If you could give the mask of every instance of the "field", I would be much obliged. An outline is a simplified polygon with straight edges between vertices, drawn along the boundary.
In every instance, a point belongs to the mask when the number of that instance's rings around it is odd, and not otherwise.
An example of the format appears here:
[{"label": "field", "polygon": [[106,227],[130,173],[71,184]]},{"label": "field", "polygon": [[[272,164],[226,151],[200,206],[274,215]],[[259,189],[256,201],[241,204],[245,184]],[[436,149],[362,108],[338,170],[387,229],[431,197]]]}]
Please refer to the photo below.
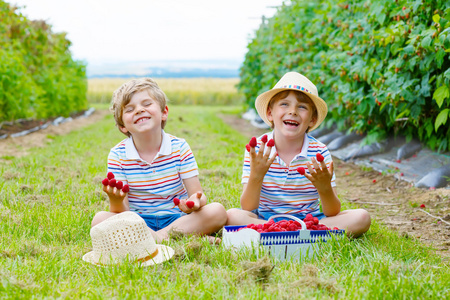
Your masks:
[{"label": "field", "polygon": [[[106,298],[207,299],[313,298],[362,299],[444,299],[450,297],[450,270],[448,262],[418,240],[391,230],[382,224],[382,219],[374,217],[373,225],[367,234],[361,238],[353,240],[346,238],[323,245],[315,257],[293,262],[281,262],[249,252],[230,252],[220,246],[213,246],[194,236],[168,240],[166,244],[174,248],[176,253],[173,259],[160,265],[142,268],[135,264],[125,264],[105,268],[93,266],[82,261],[81,257],[92,249],[89,233],[91,220],[96,211],[108,209],[108,205],[99,182],[105,177],[108,150],[125,137],[115,128],[112,116],[108,115],[98,121],[64,135],[46,135],[46,144],[38,148],[31,148],[20,155],[3,156],[0,172],[0,293],[1,299],[60,298],[75,298],[102,299]],[[227,209],[239,206],[241,164],[244,146],[248,141],[248,135],[225,122],[221,116],[235,117],[242,110],[239,102],[221,104],[214,101],[213,105],[171,105],[166,131],[186,139],[194,152],[199,166],[201,183],[209,201],[221,202]],[[357,207],[346,194],[340,194],[344,209]],[[95,103],[97,110],[106,110],[108,105]],[[198,86],[194,81],[190,86]]]},{"label": "field", "polygon": [[[166,94],[169,99],[170,104],[226,105],[242,103],[242,96],[237,93],[236,84],[240,81],[236,78],[227,79],[205,78],[186,78],[182,79],[158,78],[157,83]],[[131,79],[118,78],[114,79],[110,78],[104,79],[101,78],[97,79],[88,79],[88,101],[91,103],[109,103],[113,92],[121,85]]]}]

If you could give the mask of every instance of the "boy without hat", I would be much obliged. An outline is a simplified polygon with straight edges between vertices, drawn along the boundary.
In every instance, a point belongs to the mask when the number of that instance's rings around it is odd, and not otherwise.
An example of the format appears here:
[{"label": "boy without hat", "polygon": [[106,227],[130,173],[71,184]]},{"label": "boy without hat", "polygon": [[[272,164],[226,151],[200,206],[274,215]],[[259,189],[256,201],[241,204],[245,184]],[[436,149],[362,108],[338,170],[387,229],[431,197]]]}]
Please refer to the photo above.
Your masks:
[{"label": "boy without hat", "polygon": [[[116,181],[121,181],[129,186],[129,192],[125,192],[119,188],[109,185],[104,185],[103,190],[108,194],[110,205],[110,211],[97,212],[92,221],[93,226],[116,214],[129,210],[138,213],[152,230],[152,234],[158,242],[167,238],[169,229],[175,229],[184,233],[205,234],[211,234],[223,227],[226,222],[227,216],[224,207],[218,203],[207,204],[207,199],[202,190],[198,177],[198,168],[193,154],[188,144],[185,140],[166,133],[163,130],[168,117],[167,97],[155,82],[150,77],[128,81],[113,93],[112,108],[118,129],[128,137],[112,148],[108,157],[108,171],[113,173]],[[174,205],[174,198],[180,199],[179,205]],[[189,200],[193,202],[192,208],[187,205]],[[211,237],[210,241],[216,241]]]},{"label": "boy without hat", "polygon": [[[228,216],[227,225],[263,224],[273,215],[280,214],[289,214],[304,220],[306,214],[311,214],[328,227],[346,229],[348,234],[356,237],[366,232],[370,226],[370,216],[366,210],[358,209],[341,211],[341,204],[337,196],[332,158],[326,146],[307,133],[311,130],[317,128],[324,119],[327,113],[327,105],[318,95],[316,86],[303,75],[295,72],[287,72],[273,88],[258,96],[255,106],[261,118],[273,128],[272,132],[257,139],[256,145],[245,152],[242,181],[243,185],[243,192],[241,196],[241,209],[231,209],[227,212]],[[319,163],[315,156],[319,153],[325,159]],[[320,203],[323,208],[320,212]]]}]

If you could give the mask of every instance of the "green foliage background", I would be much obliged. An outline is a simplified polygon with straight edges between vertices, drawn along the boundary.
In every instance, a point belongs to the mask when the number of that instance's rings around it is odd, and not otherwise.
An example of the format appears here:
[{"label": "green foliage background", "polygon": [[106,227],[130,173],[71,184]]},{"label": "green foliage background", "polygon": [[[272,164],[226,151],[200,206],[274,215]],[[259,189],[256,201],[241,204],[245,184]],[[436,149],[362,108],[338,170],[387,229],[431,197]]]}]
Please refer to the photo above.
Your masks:
[{"label": "green foliage background", "polygon": [[254,107],[254,101],[258,94],[271,88],[287,71],[297,71],[307,76],[318,87],[319,95],[329,104],[329,113],[325,127],[335,123],[341,131],[346,129],[367,134],[365,142],[369,143],[393,135],[405,135],[407,139],[418,138],[429,147],[441,151],[450,150],[448,118],[450,109],[450,2],[427,0],[404,1],[382,0],[373,1],[363,0],[346,1],[328,0],[293,0],[279,8],[276,14],[266,22],[262,23],[255,36],[248,46],[248,51],[240,74],[241,80],[237,88],[246,96],[248,107]]},{"label": "green foliage background", "polygon": [[87,108],[87,101],[86,96],[87,88],[86,67],[83,62],[74,61],[69,50],[70,42],[66,37],[66,33],[52,33],[51,26],[42,21],[31,21],[19,13],[16,8],[2,0],[0,1],[0,121],[12,121],[22,118],[33,118],[38,119],[59,116],[68,116],[73,112],[80,111]]}]

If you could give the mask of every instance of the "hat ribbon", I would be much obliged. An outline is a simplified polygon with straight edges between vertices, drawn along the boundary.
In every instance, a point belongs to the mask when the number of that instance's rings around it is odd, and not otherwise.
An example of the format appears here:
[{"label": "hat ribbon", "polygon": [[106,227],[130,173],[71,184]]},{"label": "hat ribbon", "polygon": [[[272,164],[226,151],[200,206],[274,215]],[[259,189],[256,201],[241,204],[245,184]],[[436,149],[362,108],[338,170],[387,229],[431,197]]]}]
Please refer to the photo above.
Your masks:
[{"label": "hat ribbon", "polygon": [[[154,258],[158,253],[158,249],[156,249],[153,253],[143,258],[138,259],[134,262],[145,262]],[[100,265],[105,266],[106,264],[99,263],[95,263],[96,265]]]},{"label": "hat ribbon", "polygon": [[309,93],[311,92],[307,91],[309,90],[301,86],[295,85],[285,85],[280,87],[281,88],[289,88],[296,89],[302,91],[304,91]]},{"label": "hat ribbon", "polygon": [[154,258],[158,253],[158,249],[156,247],[156,250],[151,254],[143,258],[137,259],[136,262],[145,262],[149,260]]}]

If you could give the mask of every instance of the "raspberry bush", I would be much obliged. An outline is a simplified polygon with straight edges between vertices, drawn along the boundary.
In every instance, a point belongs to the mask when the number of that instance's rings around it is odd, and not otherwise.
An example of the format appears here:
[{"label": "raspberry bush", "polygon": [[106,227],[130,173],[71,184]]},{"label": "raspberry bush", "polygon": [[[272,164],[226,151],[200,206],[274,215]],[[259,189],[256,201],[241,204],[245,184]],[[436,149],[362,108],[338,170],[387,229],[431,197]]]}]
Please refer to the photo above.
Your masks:
[{"label": "raspberry bush", "polygon": [[55,33],[51,31],[51,26],[44,21],[33,21],[29,20],[17,11],[17,7],[12,6],[4,1],[0,0],[0,123],[4,121],[12,121],[22,118],[33,118],[38,119],[59,116],[68,117],[71,113],[81,111],[87,108],[87,101],[86,97],[87,85],[85,66],[83,62],[73,60],[69,48],[71,43],[66,37],[66,33]]},{"label": "raspberry bush", "polygon": [[450,127],[448,123],[450,112],[450,4],[446,1],[418,0],[413,1],[399,0],[395,1],[387,0],[369,1],[365,0],[345,1],[292,0],[289,5],[282,5],[271,19],[262,23],[255,36],[248,46],[248,51],[240,73],[241,80],[238,87],[245,96],[249,107],[254,107],[254,100],[258,94],[271,88],[284,73],[293,70],[304,74],[316,84],[320,95],[329,104],[329,113],[325,127],[335,123],[342,130],[350,129],[354,131],[367,134],[365,143],[373,142],[392,135],[406,136],[408,140],[417,138],[431,148],[441,151],[450,150]]}]

